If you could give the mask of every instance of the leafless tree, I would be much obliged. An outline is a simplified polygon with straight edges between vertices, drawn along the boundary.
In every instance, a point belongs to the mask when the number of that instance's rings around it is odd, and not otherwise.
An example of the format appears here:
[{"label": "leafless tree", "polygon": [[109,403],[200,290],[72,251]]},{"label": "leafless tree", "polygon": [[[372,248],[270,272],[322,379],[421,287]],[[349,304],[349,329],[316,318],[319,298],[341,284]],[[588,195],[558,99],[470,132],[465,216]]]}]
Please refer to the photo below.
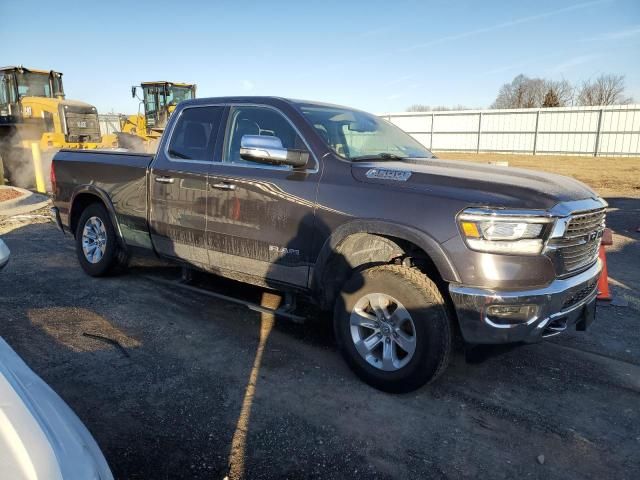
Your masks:
[{"label": "leafless tree", "polygon": [[565,80],[557,81],[539,78],[531,78],[521,74],[513,79],[511,83],[504,84],[500,89],[497,97],[491,108],[536,108],[552,106],[565,106],[573,104],[573,88],[569,82]]},{"label": "leafless tree", "polygon": [[[552,106],[561,107],[570,106],[574,103],[575,89],[567,80],[556,81],[550,80],[544,80],[544,87],[545,95],[541,107],[548,107]],[[545,105],[547,98],[549,95],[549,99],[554,98],[556,101],[554,105]]]},{"label": "leafless tree", "polygon": [[520,74],[513,79],[511,83],[504,84],[500,89],[497,97],[492,106],[497,109],[504,108],[531,108],[541,106],[544,100],[545,90],[545,80],[538,78],[530,78],[522,74]]},{"label": "leafless tree", "polygon": [[556,93],[554,89],[549,89],[545,95],[542,107],[548,108],[549,107],[558,107],[560,106],[560,102]]},{"label": "leafless tree", "polygon": [[407,112],[428,112],[432,110],[431,106],[427,105],[417,104],[413,104],[407,108]]},{"label": "leafless tree", "polygon": [[452,106],[434,106],[419,104],[415,104],[408,107],[406,111],[411,112],[421,112],[444,111],[449,111],[468,110],[472,108],[460,104]]},{"label": "leafless tree", "polygon": [[603,105],[626,104],[634,102],[632,98],[625,95],[625,79],[623,75],[615,75],[609,74],[600,76],[594,81],[585,81],[582,85],[578,94],[577,99],[578,105],[585,106]]}]

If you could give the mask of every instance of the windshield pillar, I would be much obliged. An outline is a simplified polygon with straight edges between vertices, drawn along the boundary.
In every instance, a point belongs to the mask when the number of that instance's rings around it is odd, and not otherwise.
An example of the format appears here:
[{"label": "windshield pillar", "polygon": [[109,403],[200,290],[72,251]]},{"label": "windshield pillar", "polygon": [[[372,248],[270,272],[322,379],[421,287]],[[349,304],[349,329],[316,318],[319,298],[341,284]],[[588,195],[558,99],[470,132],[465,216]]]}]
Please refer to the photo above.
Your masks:
[{"label": "windshield pillar", "polygon": [[50,79],[51,89],[53,96],[59,99],[63,100],[65,97],[62,80],[62,73],[51,71],[50,74]]}]

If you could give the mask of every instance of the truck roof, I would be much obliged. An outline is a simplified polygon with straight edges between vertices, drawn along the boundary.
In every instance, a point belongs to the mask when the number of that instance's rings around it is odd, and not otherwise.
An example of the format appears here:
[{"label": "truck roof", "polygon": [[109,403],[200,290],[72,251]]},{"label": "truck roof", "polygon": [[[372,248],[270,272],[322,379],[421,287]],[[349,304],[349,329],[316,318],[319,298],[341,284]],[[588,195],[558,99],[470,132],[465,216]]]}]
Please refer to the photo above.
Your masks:
[{"label": "truck roof", "polygon": [[151,81],[141,82],[141,86],[147,85],[168,84],[175,86],[182,87],[191,87],[196,85],[191,83],[177,82],[167,81],[161,80],[163,81]]},{"label": "truck roof", "polygon": [[328,107],[343,108],[351,110],[359,110],[354,108],[323,102],[298,99],[294,99],[275,96],[227,96],[225,97],[210,97],[187,100],[181,102],[181,105],[197,105],[213,103],[253,103],[270,105],[275,106],[286,104],[298,108],[301,106],[309,106]]}]

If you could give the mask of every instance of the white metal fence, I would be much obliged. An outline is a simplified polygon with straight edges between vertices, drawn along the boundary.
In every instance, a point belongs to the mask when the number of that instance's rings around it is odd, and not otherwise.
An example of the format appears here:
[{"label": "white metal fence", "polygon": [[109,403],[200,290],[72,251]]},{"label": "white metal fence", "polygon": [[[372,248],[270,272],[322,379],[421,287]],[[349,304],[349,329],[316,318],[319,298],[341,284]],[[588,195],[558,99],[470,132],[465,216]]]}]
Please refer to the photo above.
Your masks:
[{"label": "white metal fence", "polygon": [[433,151],[489,152],[508,153],[584,155],[605,156],[640,156],[640,104],[615,106],[492,110],[451,111],[418,113],[414,112],[394,113],[381,115],[410,134]]}]

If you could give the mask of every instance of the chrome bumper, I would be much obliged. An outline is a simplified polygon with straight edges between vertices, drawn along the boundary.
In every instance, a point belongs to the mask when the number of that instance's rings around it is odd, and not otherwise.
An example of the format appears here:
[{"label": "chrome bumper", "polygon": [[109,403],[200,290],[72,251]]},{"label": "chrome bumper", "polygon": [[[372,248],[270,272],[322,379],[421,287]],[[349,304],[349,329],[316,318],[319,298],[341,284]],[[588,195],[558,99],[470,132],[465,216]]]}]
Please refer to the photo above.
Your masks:
[{"label": "chrome bumper", "polygon": [[[597,290],[597,283],[601,269],[601,264],[599,259],[594,265],[584,272],[569,278],[557,279],[545,288],[517,291],[499,291],[469,287],[457,284],[450,284],[449,289],[457,314],[464,341],[474,344],[484,344],[526,342],[535,342],[544,337],[555,335],[572,326],[579,330],[585,330],[594,319]],[[538,314],[526,322],[509,324],[492,322],[486,315],[486,308],[491,305],[521,305],[519,304],[538,305]]]}]

